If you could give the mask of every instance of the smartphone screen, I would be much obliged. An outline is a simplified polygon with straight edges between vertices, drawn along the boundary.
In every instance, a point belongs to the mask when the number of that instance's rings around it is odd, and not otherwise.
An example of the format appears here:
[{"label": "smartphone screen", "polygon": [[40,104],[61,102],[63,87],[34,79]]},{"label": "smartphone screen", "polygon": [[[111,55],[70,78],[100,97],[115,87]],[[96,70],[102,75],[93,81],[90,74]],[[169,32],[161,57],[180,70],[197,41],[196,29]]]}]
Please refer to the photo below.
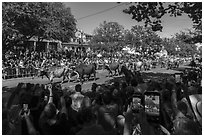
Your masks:
[{"label": "smartphone screen", "polygon": [[28,112],[28,104],[23,104],[23,111],[21,112],[26,113]]},{"label": "smartphone screen", "polygon": [[145,113],[150,116],[155,117],[159,117],[160,113],[160,97],[159,95],[151,94],[147,94],[149,95],[145,95]]},{"label": "smartphone screen", "polygon": [[175,79],[176,83],[182,82],[181,81],[181,76],[179,74],[175,74]]},{"label": "smartphone screen", "polygon": [[133,97],[132,100],[132,109],[135,110],[139,110],[139,108],[141,105],[141,98],[137,97]]}]

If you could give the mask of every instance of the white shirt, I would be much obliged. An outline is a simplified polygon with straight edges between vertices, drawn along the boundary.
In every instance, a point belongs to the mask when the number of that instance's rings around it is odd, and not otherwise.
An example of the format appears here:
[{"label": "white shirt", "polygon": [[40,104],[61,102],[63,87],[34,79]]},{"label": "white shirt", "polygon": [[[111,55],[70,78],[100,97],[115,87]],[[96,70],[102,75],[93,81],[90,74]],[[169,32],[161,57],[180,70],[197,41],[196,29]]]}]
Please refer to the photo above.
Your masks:
[{"label": "white shirt", "polygon": [[83,96],[80,92],[76,92],[70,96],[72,99],[72,105],[71,106],[74,110],[79,111],[80,107],[81,108],[84,96],[84,94]]}]

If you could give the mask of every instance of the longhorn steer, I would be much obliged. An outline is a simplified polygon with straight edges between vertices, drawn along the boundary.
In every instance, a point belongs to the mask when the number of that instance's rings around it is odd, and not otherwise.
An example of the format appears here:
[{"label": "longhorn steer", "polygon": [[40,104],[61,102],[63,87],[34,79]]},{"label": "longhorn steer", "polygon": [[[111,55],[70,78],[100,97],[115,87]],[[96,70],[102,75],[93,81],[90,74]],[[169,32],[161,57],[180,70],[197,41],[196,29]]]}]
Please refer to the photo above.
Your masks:
[{"label": "longhorn steer", "polygon": [[68,71],[69,73],[69,68],[65,67],[52,67],[48,69],[41,69],[39,72],[38,77],[40,76],[44,76],[44,75],[49,79],[50,83],[52,83],[54,78],[59,78],[63,77],[63,79],[61,83],[62,84],[67,76],[68,81],[69,80]]},{"label": "longhorn steer", "polygon": [[107,71],[108,69],[109,75],[110,77],[110,73],[112,76],[112,71],[116,71],[115,72],[114,76],[115,75],[117,74],[117,70],[119,75],[119,63],[114,62],[114,63],[109,64],[105,64],[104,67]]}]

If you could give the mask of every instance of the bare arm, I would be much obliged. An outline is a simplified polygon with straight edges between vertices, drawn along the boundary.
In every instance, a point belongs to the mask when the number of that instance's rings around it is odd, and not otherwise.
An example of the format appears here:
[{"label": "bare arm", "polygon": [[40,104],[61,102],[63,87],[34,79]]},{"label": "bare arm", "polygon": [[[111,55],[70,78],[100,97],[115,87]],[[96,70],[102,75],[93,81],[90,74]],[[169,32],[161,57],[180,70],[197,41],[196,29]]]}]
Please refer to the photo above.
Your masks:
[{"label": "bare arm", "polygon": [[154,131],[154,127],[151,126],[147,120],[146,115],[144,109],[140,109],[139,115],[139,119],[141,128],[142,135],[154,135],[155,134]]},{"label": "bare arm", "polygon": [[49,97],[48,104],[51,103],[53,103],[53,98],[52,87],[48,87],[49,93],[50,91]]},{"label": "bare arm", "polygon": [[171,103],[173,111],[175,114],[176,115],[177,115],[179,111],[178,112],[177,105],[177,97],[176,90],[174,87],[172,90]]},{"label": "bare arm", "polygon": [[131,108],[128,106],[127,113],[125,115],[125,121],[124,126],[123,135],[131,135],[132,129],[133,128],[132,125],[132,120],[133,116]]},{"label": "bare arm", "polygon": [[37,132],[32,123],[29,117],[30,113],[30,109],[28,113],[29,114],[24,113],[24,117],[28,128],[28,133],[31,135],[36,135],[37,133]]}]

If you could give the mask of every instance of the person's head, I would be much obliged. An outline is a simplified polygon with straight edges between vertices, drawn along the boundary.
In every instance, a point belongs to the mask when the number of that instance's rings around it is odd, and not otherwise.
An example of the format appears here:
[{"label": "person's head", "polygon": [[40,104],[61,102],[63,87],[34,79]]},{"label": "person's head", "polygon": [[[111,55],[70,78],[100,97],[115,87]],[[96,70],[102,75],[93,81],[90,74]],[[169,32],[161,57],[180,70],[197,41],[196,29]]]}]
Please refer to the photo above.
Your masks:
[{"label": "person's head", "polygon": [[180,110],[185,116],[187,113],[188,108],[187,104],[181,101],[179,101],[178,100],[177,105],[178,110]]},{"label": "person's head", "polygon": [[112,92],[112,98],[113,100],[116,99],[120,98],[120,91],[118,89],[114,89]]},{"label": "person's head", "polygon": [[113,83],[115,84],[113,84],[115,88],[119,89],[118,88],[120,87],[120,83],[117,81],[115,82]]},{"label": "person's head", "polygon": [[48,119],[52,119],[56,116],[56,112],[57,110],[54,104],[52,103],[50,103],[46,105],[44,109],[44,113],[46,118]]},{"label": "person's head", "polygon": [[135,78],[131,80],[131,85],[134,87],[136,87],[138,84],[137,78],[136,80]]},{"label": "person's head", "polygon": [[102,93],[98,94],[100,93],[96,94],[95,99],[95,103],[99,105],[103,105],[102,100]]},{"label": "person's head", "polygon": [[30,92],[26,90],[26,87],[22,86],[19,93],[20,97],[19,101],[20,99],[20,103],[21,105],[26,104],[30,104],[30,103],[32,96]]},{"label": "person's head", "polygon": [[109,91],[105,92],[102,94],[102,100],[105,105],[110,104],[112,99],[112,95],[111,92],[107,92]]},{"label": "person's head", "polygon": [[82,88],[80,84],[77,84],[75,87],[76,92],[81,92]]},{"label": "person's head", "polygon": [[121,87],[123,89],[125,89],[127,87],[127,83],[126,82],[122,82]]},{"label": "person's head", "polygon": [[192,86],[188,87],[188,90],[189,94],[198,94],[198,88],[196,86],[190,85]]},{"label": "person's head", "polygon": [[67,95],[68,96],[65,96],[66,107],[69,108],[72,104],[72,98],[71,97]]},{"label": "person's head", "polygon": [[82,104],[82,108],[86,108],[91,107],[91,101],[89,97],[85,96],[83,99]]},{"label": "person's head", "polygon": [[178,119],[174,120],[173,125],[174,123],[174,129],[173,134],[176,135],[199,135],[202,133],[199,131],[199,127],[198,124],[191,120],[187,118],[183,117],[181,118],[176,118]]},{"label": "person's head", "polygon": [[[148,91],[152,91],[156,90],[161,91],[162,89],[162,84],[156,81],[150,81],[148,84],[148,88],[147,89]],[[169,88],[165,88],[168,89],[169,91]],[[172,88],[171,87],[171,89],[172,89]],[[171,90],[170,89],[170,91],[171,91]]]},{"label": "person's head", "polygon": [[78,119],[81,124],[89,124],[93,122],[95,122],[96,118],[96,117],[93,112],[91,108],[92,107],[87,107],[89,108],[85,108],[79,111]]},{"label": "person's head", "polygon": [[102,86],[103,85],[98,85],[96,88],[96,94],[100,94],[100,93],[104,92],[104,90]]},{"label": "person's head", "polygon": [[171,97],[170,99],[171,93],[168,89],[163,89],[162,92],[161,96],[162,94],[162,100],[165,102],[171,102]]},{"label": "person's head", "polygon": [[126,88],[126,94],[127,98],[131,98],[133,96],[134,92],[134,88],[130,86]]},{"label": "person's head", "polygon": [[93,83],[91,89],[94,93],[95,92],[98,85],[95,83]]}]

